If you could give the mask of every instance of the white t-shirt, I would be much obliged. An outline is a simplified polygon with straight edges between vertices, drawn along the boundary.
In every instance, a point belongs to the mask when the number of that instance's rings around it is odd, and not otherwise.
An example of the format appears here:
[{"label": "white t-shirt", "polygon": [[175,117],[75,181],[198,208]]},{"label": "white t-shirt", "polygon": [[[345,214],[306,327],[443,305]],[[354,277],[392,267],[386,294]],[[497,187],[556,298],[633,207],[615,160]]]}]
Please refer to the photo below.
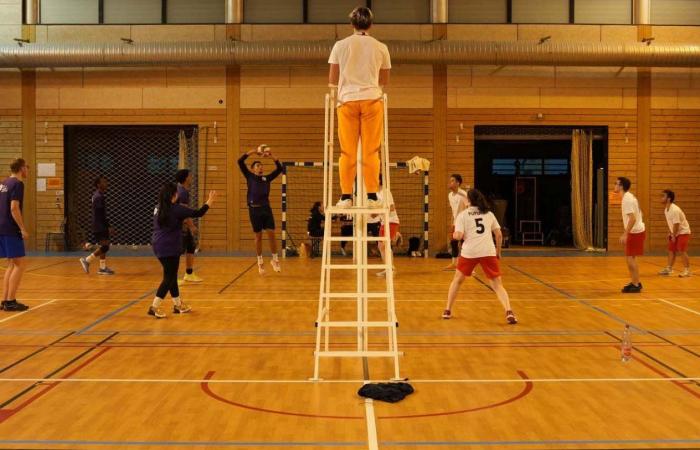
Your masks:
[{"label": "white t-shirt", "polygon": [[463,205],[463,207],[466,207],[466,195],[467,195],[466,191],[462,189],[458,189],[458,194],[451,191],[448,194],[448,198],[451,209],[452,209],[453,223],[456,219],[460,211],[460,205]]},{"label": "white t-shirt", "polygon": [[496,248],[492,236],[492,232],[501,228],[494,214],[490,211],[484,214],[480,212],[477,207],[469,207],[458,215],[455,221],[455,232],[460,232],[464,234],[464,241],[461,252],[461,256],[465,258],[476,258],[492,256],[496,256]]},{"label": "white t-shirt", "polygon": [[362,34],[358,32],[335,43],[328,60],[329,64],[338,64],[340,69],[338,87],[338,99],[340,103],[361,100],[372,100],[380,98],[383,93],[379,83],[379,69],[391,69],[390,55],[387,46],[367,34]]},{"label": "white t-shirt", "polygon": [[[379,201],[384,203],[388,207],[394,206],[394,210],[389,212],[389,222],[392,223],[398,224],[400,223],[398,215],[396,209],[394,201],[393,196],[390,191],[382,189],[377,193],[377,197]],[[384,216],[379,214],[380,222],[383,223]]]},{"label": "white t-shirt", "polygon": [[626,229],[629,221],[628,214],[634,214],[635,219],[635,223],[630,233],[640,233],[645,231],[645,226],[643,220],[643,216],[637,198],[630,192],[626,192],[622,198],[622,208],[621,206],[624,228]]},{"label": "white t-shirt", "polygon": [[689,224],[685,215],[681,208],[676,205],[675,203],[671,203],[669,208],[665,210],[665,215],[670,232],[673,233],[674,225],[676,224],[680,224],[678,234],[680,235],[691,234]]}]

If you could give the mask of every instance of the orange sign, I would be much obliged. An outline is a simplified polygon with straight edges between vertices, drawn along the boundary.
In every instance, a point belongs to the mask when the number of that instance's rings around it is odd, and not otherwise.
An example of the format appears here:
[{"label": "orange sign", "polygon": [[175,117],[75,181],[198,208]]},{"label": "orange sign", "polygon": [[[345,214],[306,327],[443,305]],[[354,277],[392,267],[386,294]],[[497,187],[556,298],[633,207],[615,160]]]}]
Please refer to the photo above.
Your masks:
[{"label": "orange sign", "polygon": [[47,188],[50,189],[60,189],[62,186],[62,182],[61,178],[47,178]]}]

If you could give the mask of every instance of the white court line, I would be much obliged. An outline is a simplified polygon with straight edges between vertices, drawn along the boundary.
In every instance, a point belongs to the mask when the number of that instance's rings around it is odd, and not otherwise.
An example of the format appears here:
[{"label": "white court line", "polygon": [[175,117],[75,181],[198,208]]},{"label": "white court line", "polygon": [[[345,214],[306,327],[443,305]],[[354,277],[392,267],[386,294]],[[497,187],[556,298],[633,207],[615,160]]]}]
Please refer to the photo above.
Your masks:
[{"label": "white court line", "polygon": [[682,306],[667,300],[661,298],[657,298],[657,300],[683,310],[684,310],[693,314],[700,315],[700,311],[693,310],[693,309]]},{"label": "white court line", "polygon": [[[0,378],[0,382],[10,382],[55,383],[59,382],[74,383],[139,383],[154,384],[158,383],[169,384],[302,384],[356,384],[393,382],[390,380],[333,380],[281,379],[277,380],[271,379],[144,379],[132,379],[122,378],[118,379],[84,378]],[[687,382],[700,381],[700,377],[672,377],[666,378],[658,377],[650,378],[553,378],[531,379],[516,378],[510,379],[408,379],[407,382],[421,384],[457,383],[464,384],[513,384],[534,383],[595,383],[618,382]]]},{"label": "white court line", "polygon": [[365,408],[367,428],[368,440],[368,446],[369,450],[378,450],[378,442],[376,426],[376,422],[373,404],[373,400],[366,397],[365,402]]},{"label": "white court line", "polygon": [[58,301],[55,299],[49,301],[30,308],[24,311],[18,313],[6,318],[0,320],[0,323],[2,323],[13,319],[40,308]]}]

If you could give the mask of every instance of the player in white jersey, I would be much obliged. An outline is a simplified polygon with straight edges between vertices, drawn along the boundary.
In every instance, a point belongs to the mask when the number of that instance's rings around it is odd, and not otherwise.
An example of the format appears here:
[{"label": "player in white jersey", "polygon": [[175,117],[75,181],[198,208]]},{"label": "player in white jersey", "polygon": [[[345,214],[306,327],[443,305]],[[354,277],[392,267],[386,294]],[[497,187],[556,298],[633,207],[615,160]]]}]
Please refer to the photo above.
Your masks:
[{"label": "player in white jersey", "polygon": [[[509,324],[516,324],[517,320],[511,308],[508,294],[502,283],[499,260],[501,255],[502,235],[498,222],[494,215],[489,209],[485,198],[481,192],[475,189],[470,189],[467,194],[468,208],[460,213],[455,221],[454,239],[464,241],[453,280],[449,289],[447,305],[442,317],[449,320],[452,316],[451,311],[465,277],[470,276],[477,265],[481,266],[490,285],[506,312],[506,319]],[[494,236],[496,241],[494,246]]]},{"label": "player in white jersey", "polygon": [[[385,236],[387,227],[389,230],[391,242],[394,245],[400,238],[400,223],[393,197],[390,190],[384,189],[381,174],[379,179],[380,185],[379,191],[377,194],[378,200],[380,204],[384,204],[389,207],[389,221],[388,228],[384,221],[384,216],[380,214],[380,223],[379,236],[381,237]],[[385,261],[385,253],[386,251],[384,241],[378,242],[378,247],[382,261]],[[379,271],[376,275],[380,277],[386,276],[386,271]],[[390,244],[389,252],[393,252]],[[394,268],[394,274],[396,273],[396,269]]]},{"label": "player in white jersey", "polygon": [[631,186],[631,181],[624,177],[618,177],[614,189],[614,193],[623,193],[621,205],[624,232],[619,241],[625,246],[625,252],[626,260],[631,279],[631,282],[622,288],[622,293],[640,293],[642,289],[642,284],[639,277],[639,270],[638,263],[636,258],[643,255],[645,236],[645,225],[643,221],[643,216],[637,199],[629,190]]},{"label": "player in white jersey", "polygon": [[687,277],[691,276],[688,254],[687,254],[691,233],[690,227],[686,217],[682,209],[675,204],[675,193],[670,190],[664,190],[662,194],[662,201],[666,219],[669,229],[668,242],[668,265],[658,273],[661,275],[670,275],[677,255],[680,256],[684,265],[684,270],[679,275],[679,277]]},{"label": "player in white jersey", "polygon": [[454,224],[458,214],[466,208],[467,200],[467,192],[463,189],[461,187],[463,180],[460,174],[453,174],[450,178],[448,186],[450,191],[448,194],[448,200],[451,208],[452,216],[452,221],[450,233],[450,243],[452,260],[450,265],[448,265],[444,270],[455,270],[459,253],[461,242],[452,238],[452,234],[454,233]]}]

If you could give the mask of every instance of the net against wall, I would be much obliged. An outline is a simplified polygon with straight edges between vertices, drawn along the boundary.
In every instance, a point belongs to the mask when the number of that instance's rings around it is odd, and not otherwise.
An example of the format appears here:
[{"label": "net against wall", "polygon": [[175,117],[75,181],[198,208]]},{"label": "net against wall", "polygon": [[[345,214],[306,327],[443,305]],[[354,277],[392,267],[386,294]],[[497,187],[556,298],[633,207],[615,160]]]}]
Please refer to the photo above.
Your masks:
[{"label": "net against wall", "polygon": [[[285,171],[282,177],[282,248],[295,248],[301,244],[309,242],[307,235],[307,220],[314,202],[323,200],[323,168],[321,162],[284,162]],[[418,238],[421,242],[420,248],[426,257],[428,253],[428,216],[429,212],[428,197],[428,189],[429,175],[427,171],[417,175],[409,173],[406,162],[390,163],[392,192],[401,224],[400,229],[404,240],[393,250],[396,255],[408,254],[410,238]],[[340,235],[340,227],[347,222],[337,217],[334,221],[334,234]],[[340,243],[333,242],[333,251],[340,252]],[[334,190],[340,192],[339,184]]]},{"label": "net against wall", "polygon": [[185,131],[185,137],[187,166],[195,174],[191,191],[192,204],[197,203],[198,145],[198,134],[196,126],[66,126],[65,160],[66,164],[66,210],[70,247],[75,248],[92,239],[92,226],[91,197],[94,191],[94,179],[101,174],[108,178],[107,207],[111,224],[116,231],[112,241],[115,245],[150,245],[152,230],[152,219],[159,189],[166,182],[174,181],[174,175],[178,168],[181,129]]}]

